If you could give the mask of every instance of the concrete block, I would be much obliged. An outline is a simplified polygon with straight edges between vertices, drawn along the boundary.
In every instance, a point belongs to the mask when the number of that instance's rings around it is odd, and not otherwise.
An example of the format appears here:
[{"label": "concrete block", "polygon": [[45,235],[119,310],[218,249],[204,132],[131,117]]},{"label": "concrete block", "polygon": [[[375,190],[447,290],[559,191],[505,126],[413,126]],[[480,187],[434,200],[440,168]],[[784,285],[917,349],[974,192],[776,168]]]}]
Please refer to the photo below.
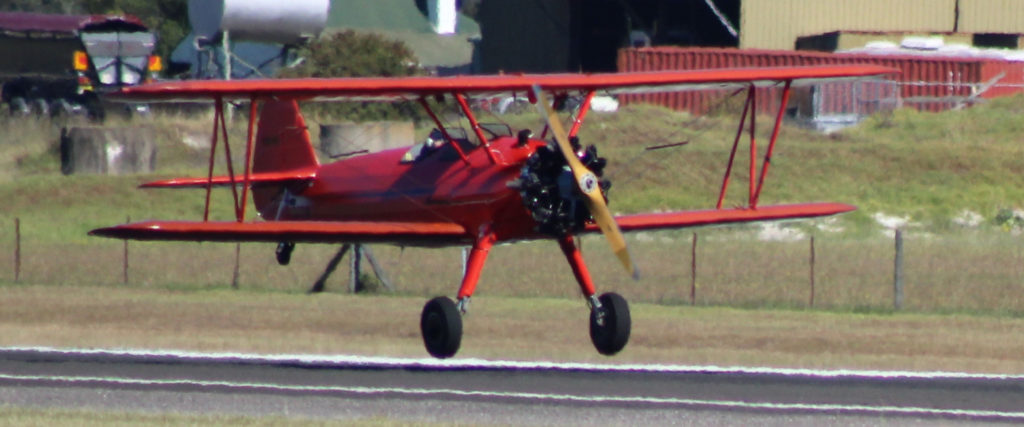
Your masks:
[{"label": "concrete block", "polygon": [[152,172],[155,168],[157,150],[152,129],[140,128],[73,127],[61,129],[61,160],[62,172],[67,175],[74,174],[103,174],[114,175]]},{"label": "concrete block", "polygon": [[404,121],[382,121],[376,122],[329,124],[320,126],[320,136],[321,150],[333,158],[345,157],[355,155],[371,153],[389,149],[409,146],[415,143],[412,122]]}]

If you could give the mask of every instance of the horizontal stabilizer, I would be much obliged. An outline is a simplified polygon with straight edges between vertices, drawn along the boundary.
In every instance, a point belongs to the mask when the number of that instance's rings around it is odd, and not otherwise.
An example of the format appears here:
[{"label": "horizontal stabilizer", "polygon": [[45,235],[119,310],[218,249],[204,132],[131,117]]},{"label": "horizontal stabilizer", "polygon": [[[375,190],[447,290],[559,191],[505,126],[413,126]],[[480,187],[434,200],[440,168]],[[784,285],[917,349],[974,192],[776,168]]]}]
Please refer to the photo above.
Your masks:
[{"label": "horizontal stabilizer", "polygon": [[[837,203],[809,203],[785,205],[760,206],[755,209],[749,208],[705,210],[628,215],[614,217],[622,231],[635,231],[720,225],[749,222],[808,218],[832,215],[851,211],[857,208],[852,205]],[[597,224],[589,224],[584,231],[591,232],[600,232]]]},{"label": "horizontal stabilizer", "polygon": [[313,221],[275,221],[253,222],[211,221],[145,221],[92,230],[89,235],[129,240],[162,241],[258,242],[327,243],[387,243],[406,246],[440,246],[472,243],[473,239],[463,226],[454,223],[349,221],[345,222]]},{"label": "horizontal stabilizer", "polygon": [[[238,175],[233,178],[226,176],[217,176],[210,178],[205,177],[197,178],[177,178],[147,183],[140,185],[140,188],[205,188],[209,185],[216,186],[240,185],[244,184],[244,175]],[[298,181],[308,181],[316,178],[316,170],[312,168],[307,170],[295,170],[276,172],[264,172],[251,174],[249,180],[251,184],[280,183],[288,183]]]}]

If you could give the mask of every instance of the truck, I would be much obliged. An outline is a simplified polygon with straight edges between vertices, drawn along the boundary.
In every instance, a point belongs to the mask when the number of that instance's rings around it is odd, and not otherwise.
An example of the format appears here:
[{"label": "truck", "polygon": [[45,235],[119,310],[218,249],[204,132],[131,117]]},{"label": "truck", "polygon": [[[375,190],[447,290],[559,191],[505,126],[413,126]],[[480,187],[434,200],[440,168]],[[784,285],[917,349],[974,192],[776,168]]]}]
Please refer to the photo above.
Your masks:
[{"label": "truck", "polygon": [[153,53],[157,37],[138,18],[127,15],[70,15],[9,12],[0,14],[0,77],[2,100],[14,115],[40,114],[45,115],[83,114],[95,119],[101,119],[105,116],[104,95],[126,87],[148,82],[156,78],[163,66],[161,58]]}]

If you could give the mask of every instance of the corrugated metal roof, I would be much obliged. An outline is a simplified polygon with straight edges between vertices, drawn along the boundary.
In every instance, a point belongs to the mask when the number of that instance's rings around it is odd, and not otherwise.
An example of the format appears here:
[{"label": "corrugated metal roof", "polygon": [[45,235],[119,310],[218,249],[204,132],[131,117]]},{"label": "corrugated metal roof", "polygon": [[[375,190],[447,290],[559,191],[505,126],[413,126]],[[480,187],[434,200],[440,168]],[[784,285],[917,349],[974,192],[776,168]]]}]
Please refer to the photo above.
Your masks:
[{"label": "corrugated metal roof", "polygon": [[48,14],[17,12],[0,13],[0,30],[13,31],[45,31],[74,33],[90,25],[113,21],[120,21],[141,26],[144,24],[137,18],[129,15],[70,15]]}]

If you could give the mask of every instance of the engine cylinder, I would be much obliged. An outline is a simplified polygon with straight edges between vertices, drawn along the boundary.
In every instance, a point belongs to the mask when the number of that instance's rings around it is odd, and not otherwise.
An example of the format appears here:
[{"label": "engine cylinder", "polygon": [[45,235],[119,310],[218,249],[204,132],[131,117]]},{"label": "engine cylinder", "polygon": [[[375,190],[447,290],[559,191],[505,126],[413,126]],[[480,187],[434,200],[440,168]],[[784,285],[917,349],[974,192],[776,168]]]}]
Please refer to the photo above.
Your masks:
[{"label": "engine cylinder", "polygon": [[[526,162],[521,171],[519,179],[519,189],[524,205],[538,224],[537,231],[541,233],[559,237],[580,232],[588,222],[592,221],[592,217],[584,202],[584,196],[576,185],[575,180],[566,160],[559,151],[549,146],[545,146],[538,149]],[[598,156],[596,148],[592,145],[583,150],[576,149],[577,155],[583,164],[598,177],[602,177],[606,160]],[[607,180],[601,179],[599,184],[604,197],[611,183]]]}]

